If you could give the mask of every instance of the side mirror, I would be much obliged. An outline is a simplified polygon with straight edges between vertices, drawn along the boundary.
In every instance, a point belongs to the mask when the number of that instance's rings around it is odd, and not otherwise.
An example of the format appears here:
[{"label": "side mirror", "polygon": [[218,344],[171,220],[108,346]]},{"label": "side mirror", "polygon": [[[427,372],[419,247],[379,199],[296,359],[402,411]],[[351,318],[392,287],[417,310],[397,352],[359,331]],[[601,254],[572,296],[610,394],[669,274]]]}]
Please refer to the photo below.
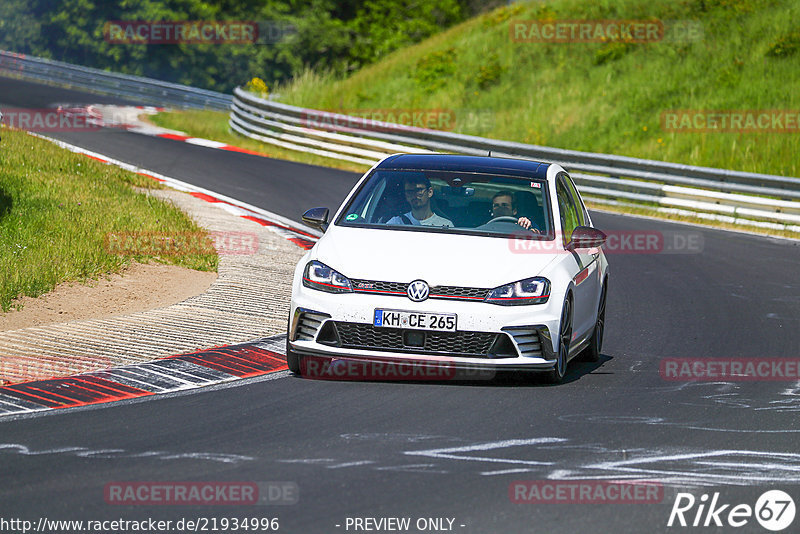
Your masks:
[{"label": "side mirror", "polygon": [[329,208],[318,207],[307,210],[302,216],[302,221],[307,225],[325,232],[328,226]]},{"label": "side mirror", "polygon": [[573,231],[571,237],[570,249],[596,248],[602,246],[605,242],[607,238],[605,233],[595,228],[586,226],[578,226]]}]

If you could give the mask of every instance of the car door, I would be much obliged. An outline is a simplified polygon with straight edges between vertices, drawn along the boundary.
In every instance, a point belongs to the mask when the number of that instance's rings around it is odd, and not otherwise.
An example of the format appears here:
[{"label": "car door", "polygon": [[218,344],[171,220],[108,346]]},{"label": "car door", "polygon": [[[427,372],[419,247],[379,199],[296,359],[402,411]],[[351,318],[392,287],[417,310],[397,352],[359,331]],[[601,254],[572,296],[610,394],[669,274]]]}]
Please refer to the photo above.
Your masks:
[{"label": "car door", "polygon": [[[596,312],[599,284],[599,276],[598,261],[599,251],[595,249],[580,248],[567,251],[575,259],[576,267],[573,274],[574,290],[573,329],[573,346],[581,342],[590,335],[596,319]],[[563,236],[565,249],[571,246],[571,234],[576,227],[588,224],[585,211],[567,173],[558,173],[556,185],[556,190],[562,222]]]}]

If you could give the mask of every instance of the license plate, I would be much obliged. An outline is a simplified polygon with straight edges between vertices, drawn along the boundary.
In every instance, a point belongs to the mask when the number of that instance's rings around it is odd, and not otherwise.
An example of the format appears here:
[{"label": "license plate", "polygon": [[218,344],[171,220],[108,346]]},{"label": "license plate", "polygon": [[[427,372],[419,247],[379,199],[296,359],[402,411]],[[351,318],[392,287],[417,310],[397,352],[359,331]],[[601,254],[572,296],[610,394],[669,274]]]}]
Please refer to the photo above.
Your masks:
[{"label": "license plate", "polygon": [[379,327],[425,330],[448,331],[452,332],[456,331],[457,321],[457,316],[454,314],[445,314],[376,309],[374,316],[374,326]]}]

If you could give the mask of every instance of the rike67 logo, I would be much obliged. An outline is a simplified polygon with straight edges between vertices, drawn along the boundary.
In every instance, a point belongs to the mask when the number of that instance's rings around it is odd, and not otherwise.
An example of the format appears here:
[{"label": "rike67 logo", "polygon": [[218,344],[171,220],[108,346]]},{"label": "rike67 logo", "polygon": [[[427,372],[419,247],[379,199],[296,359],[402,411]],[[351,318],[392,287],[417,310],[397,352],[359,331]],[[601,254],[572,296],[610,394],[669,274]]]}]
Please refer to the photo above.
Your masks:
[{"label": "rike67 logo", "polygon": [[738,528],[750,524],[753,518],[765,529],[775,532],[783,531],[793,524],[796,512],[795,504],[791,496],[780,490],[769,490],[762,494],[756,501],[755,506],[743,503],[737,504],[723,503],[720,499],[720,492],[715,492],[711,497],[704,493],[698,500],[692,493],[678,493],[674,503],[667,523],[668,527],[678,526],[685,527],[729,527]]}]

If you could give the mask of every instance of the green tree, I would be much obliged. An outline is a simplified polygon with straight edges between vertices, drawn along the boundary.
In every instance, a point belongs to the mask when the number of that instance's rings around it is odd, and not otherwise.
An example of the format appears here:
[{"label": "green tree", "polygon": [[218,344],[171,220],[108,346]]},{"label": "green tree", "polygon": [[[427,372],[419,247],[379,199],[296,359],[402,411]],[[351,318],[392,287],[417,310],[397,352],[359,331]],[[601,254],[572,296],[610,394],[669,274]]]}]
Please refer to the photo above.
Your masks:
[{"label": "green tree", "polygon": [[[1,0],[0,5],[0,48],[83,65],[140,75],[227,92],[255,76],[263,78],[270,85],[286,80],[307,68],[329,70],[342,75],[378,59],[396,49],[421,40],[465,18],[470,12],[467,0],[197,0],[59,0]],[[168,21],[209,20],[265,21],[275,24],[291,24],[297,31],[279,42],[254,44],[113,44],[104,39],[104,25],[110,21]]]}]

